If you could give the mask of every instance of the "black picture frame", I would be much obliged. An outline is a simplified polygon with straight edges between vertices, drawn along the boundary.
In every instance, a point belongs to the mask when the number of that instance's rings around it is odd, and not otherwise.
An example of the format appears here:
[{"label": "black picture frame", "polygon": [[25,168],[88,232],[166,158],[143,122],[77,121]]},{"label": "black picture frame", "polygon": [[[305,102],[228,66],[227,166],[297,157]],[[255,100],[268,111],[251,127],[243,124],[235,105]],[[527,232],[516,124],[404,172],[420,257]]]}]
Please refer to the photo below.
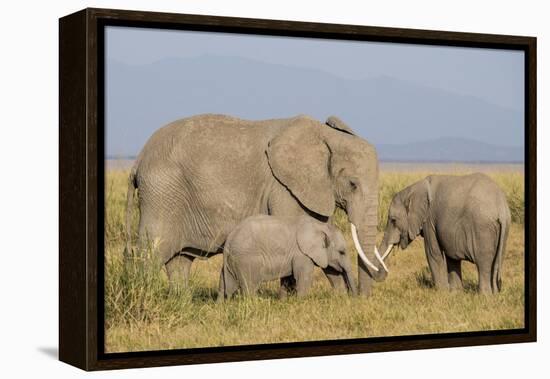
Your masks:
[{"label": "black picture frame", "polygon": [[[59,19],[59,147],[59,210],[60,214],[59,237],[59,360],[86,370],[97,370],[266,359],[450,347],[527,342],[536,341],[537,332],[536,295],[536,38],[528,37],[421,30],[210,16],[104,9],[85,9]],[[525,327],[521,329],[359,339],[191,349],[147,352],[107,353],[103,352],[103,243],[104,127],[103,122],[104,28],[110,25],[167,29],[335,39],[520,50],[525,52],[525,290]]]}]

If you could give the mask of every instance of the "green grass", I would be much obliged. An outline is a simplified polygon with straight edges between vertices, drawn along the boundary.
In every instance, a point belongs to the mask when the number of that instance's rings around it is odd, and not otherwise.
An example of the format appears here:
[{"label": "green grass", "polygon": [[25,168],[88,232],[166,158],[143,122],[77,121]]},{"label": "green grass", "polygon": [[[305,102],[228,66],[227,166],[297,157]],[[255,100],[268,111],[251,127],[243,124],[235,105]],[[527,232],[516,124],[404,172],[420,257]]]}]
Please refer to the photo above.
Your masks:
[{"label": "green grass", "polygon": [[[251,344],[380,336],[504,329],[523,327],[524,293],[523,174],[516,172],[496,172],[489,173],[505,191],[512,213],[513,222],[503,266],[503,291],[495,296],[483,296],[476,293],[477,277],[473,264],[463,263],[465,290],[460,292],[447,292],[434,290],[424,254],[422,238],[417,239],[404,251],[394,252],[389,262],[391,272],[385,282],[376,285],[372,296],[367,299],[337,294],[331,290],[321,271],[317,269],[314,287],[308,297],[300,300],[294,297],[283,300],[277,298],[278,283],[274,282],[266,283],[257,298],[237,298],[220,304],[216,303],[217,284],[223,257],[217,256],[206,261],[195,261],[189,288],[177,294],[169,292],[166,274],[150,250],[124,258],[125,233],[126,171],[114,170],[107,172],[105,227],[105,293],[106,351],[111,352]],[[379,226],[385,225],[386,209],[393,195],[406,186],[426,176],[427,172],[398,173],[381,172]],[[335,218],[337,224],[346,234],[352,251],[345,215],[341,211]],[[137,220],[137,212],[134,212],[134,225]]]}]

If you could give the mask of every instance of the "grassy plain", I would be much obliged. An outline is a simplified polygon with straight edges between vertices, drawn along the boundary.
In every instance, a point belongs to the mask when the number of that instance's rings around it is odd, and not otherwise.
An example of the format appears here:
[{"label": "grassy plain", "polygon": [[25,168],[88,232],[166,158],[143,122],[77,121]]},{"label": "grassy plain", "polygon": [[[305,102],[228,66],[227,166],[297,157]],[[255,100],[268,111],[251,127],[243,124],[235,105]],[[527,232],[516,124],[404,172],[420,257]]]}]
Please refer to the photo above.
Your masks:
[{"label": "grassy plain", "polygon": [[[524,239],[523,216],[524,204],[523,169],[510,166],[443,166],[417,165],[414,170],[397,165],[382,165],[379,202],[379,230],[383,230],[388,205],[394,194],[406,186],[434,172],[457,174],[479,171],[487,172],[505,191],[511,209],[513,222],[503,263],[503,291],[495,296],[477,295],[477,275],[472,264],[463,262],[464,292],[442,292],[434,289],[424,253],[423,242],[420,237],[404,251],[396,251],[389,260],[390,272],[386,281],[376,285],[372,296],[366,299],[337,294],[332,291],[321,271],[317,269],[314,287],[307,298],[299,300],[293,297],[283,300],[277,299],[278,282],[265,283],[256,299],[237,298],[222,304],[216,303],[218,279],[223,257],[217,256],[206,261],[194,261],[189,289],[178,295],[169,292],[166,274],[150,255],[132,258],[132,265],[123,265],[126,189],[128,170],[124,167],[108,169],[106,175],[105,234],[105,351],[115,352],[319,340],[519,328],[524,326]],[[353,248],[345,213],[339,212],[334,221],[346,234],[351,252]],[[379,231],[378,240],[383,237]]]}]

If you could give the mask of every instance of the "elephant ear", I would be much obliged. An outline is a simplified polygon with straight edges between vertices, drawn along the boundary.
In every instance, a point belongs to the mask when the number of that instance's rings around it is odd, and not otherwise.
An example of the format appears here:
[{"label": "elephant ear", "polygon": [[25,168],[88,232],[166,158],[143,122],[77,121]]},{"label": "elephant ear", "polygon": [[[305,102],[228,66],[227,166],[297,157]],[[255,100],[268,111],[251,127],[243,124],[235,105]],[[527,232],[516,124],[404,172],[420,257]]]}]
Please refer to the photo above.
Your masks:
[{"label": "elephant ear", "polygon": [[430,203],[432,200],[429,180],[425,179],[411,186],[409,195],[407,201],[406,199],[405,207],[407,211],[408,225],[408,234],[411,241],[415,239],[420,233],[424,222],[426,221],[429,210]]},{"label": "elephant ear", "polygon": [[284,129],[270,141],[266,152],[269,164],[274,175],[299,201],[307,209],[325,217],[329,217],[334,213],[335,201],[329,171],[330,150],[320,137],[318,123],[308,119],[299,119]]},{"label": "elephant ear", "polygon": [[330,116],[326,121],[326,125],[327,125],[334,129],[347,133],[351,135],[356,135],[356,133],[345,123],[342,120],[335,116]]},{"label": "elephant ear", "polygon": [[328,247],[330,244],[330,240],[328,234],[322,228],[317,226],[310,222],[305,222],[298,227],[297,234],[297,240],[298,246],[301,252],[313,260],[316,265],[324,269],[328,267]]}]

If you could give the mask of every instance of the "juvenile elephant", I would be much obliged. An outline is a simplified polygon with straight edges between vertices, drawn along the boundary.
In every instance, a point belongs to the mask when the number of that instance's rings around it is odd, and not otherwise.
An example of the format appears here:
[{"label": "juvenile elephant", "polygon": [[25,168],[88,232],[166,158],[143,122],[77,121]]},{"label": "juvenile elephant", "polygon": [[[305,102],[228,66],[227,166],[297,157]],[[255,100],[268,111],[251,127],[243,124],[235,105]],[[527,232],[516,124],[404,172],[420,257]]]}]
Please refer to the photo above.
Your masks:
[{"label": "juvenile elephant", "polygon": [[356,294],[355,282],[353,278],[351,261],[346,252],[346,242],[341,232],[331,224],[322,223],[305,216],[294,218],[260,215],[247,218],[230,233],[225,246],[223,267],[221,272],[218,299],[230,298],[240,288],[244,295],[254,295],[262,282],[286,278],[295,280],[297,296],[304,296],[311,285],[315,265],[325,270],[329,267],[341,274],[350,293]]},{"label": "juvenile elephant", "polygon": [[502,262],[511,221],[510,211],[504,194],[497,184],[484,174],[476,173],[471,175],[459,176],[433,175],[413,184],[395,195],[389,208],[387,224],[381,246],[384,260],[390,253],[396,243],[403,249],[419,235],[424,237],[425,252],[436,288],[462,289],[461,261],[465,260],[476,264],[479,278],[479,292],[484,293],[495,293],[500,291]]},{"label": "juvenile elephant", "polygon": [[[131,226],[134,193],[137,188],[139,211],[139,243],[153,241],[156,255],[166,268],[171,286],[178,286],[187,282],[193,259],[204,259],[222,252],[228,234],[246,217],[260,214],[290,217],[304,215],[327,223],[337,206],[347,213],[359,258],[359,291],[368,295],[374,281],[381,281],[387,275],[374,249],[377,223],[378,191],[378,162],[375,148],[336,117],[330,117],[323,123],[303,115],[285,119],[250,121],[223,115],[206,114],[178,120],[156,131],[147,142],[138,156],[129,176],[127,198],[127,250],[131,251]],[[326,275],[333,286],[342,289],[346,286],[340,275],[327,270]]]}]

